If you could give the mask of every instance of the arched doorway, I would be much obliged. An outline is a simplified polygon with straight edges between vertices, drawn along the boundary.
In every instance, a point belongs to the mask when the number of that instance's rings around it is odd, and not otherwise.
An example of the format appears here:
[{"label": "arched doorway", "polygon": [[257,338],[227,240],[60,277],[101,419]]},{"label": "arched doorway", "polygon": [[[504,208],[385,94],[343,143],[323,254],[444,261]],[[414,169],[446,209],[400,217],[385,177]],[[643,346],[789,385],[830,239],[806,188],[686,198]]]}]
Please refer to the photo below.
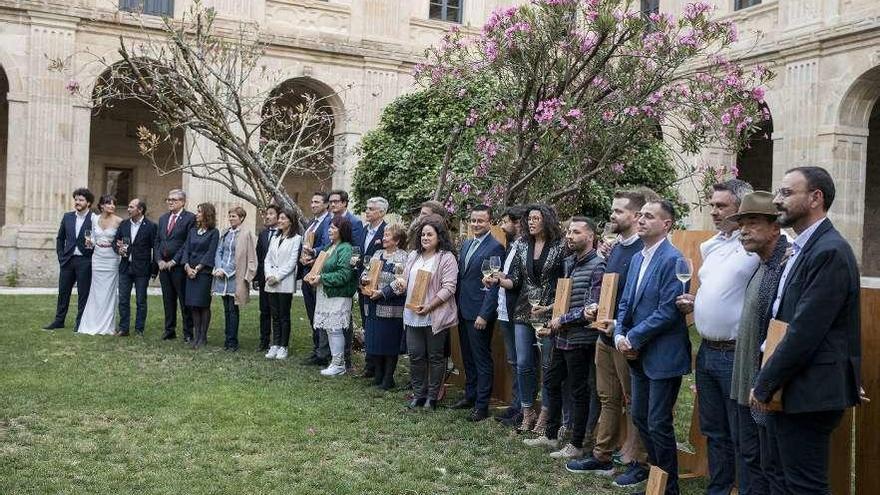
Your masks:
[{"label": "arched doorway", "polygon": [[873,108],[869,119],[866,164],[865,185],[866,197],[863,230],[862,273],[866,276],[880,276],[880,197],[877,193],[880,189],[880,99],[873,104]]},{"label": "arched doorway", "polygon": [[[147,106],[137,100],[125,97],[125,87],[115,91],[104,91],[105,85],[114,85],[111,68],[100,77],[93,96],[94,107],[91,120],[89,160],[89,187],[97,195],[108,193],[117,197],[117,214],[127,218],[126,206],[129,200],[136,197],[143,199],[148,204],[147,216],[155,221],[166,209],[164,201],[169,190],[182,187],[182,174],[179,169],[171,173],[160,174],[147,158],[139,152],[138,128],[142,126],[151,129],[155,128],[153,115]],[[167,142],[163,143],[155,154],[158,163],[162,163],[165,170],[173,169],[183,157],[183,132],[179,131],[175,145]]]},{"label": "arched doorway", "polygon": [[6,222],[5,212],[6,210],[6,188],[10,186],[7,177],[7,160],[8,124],[8,103],[7,96],[9,89],[9,84],[5,72],[0,65],[0,180],[2,180],[2,185],[0,185],[0,227],[4,226]]},{"label": "arched doorway", "polygon": [[[297,205],[308,215],[311,195],[317,191],[328,191],[331,187],[334,170],[335,138],[340,108],[331,90],[322,84],[309,78],[298,78],[285,81],[273,90],[262,110],[261,145],[265,150],[267,146],[291,147],[301,142],[310,150],[292,157],[294,164],[282,182],[285,189]],[[303,108],[307,108],[311,104],[316,107],[316,117],[304,123],[301,118]],[[279,165],[275,173],[282,171]]]},{"label": "arched doorway", "polygon": [[773,165],[773,143],[772,138],[773,128],[772,117],[767,106],[763,104],[762,109],[764,120],[758,125],[758,129],[749,139],[748,147],[738,154],[736,163],[738,171],[738,178],[751,184],[755,190],[772,191]]}]

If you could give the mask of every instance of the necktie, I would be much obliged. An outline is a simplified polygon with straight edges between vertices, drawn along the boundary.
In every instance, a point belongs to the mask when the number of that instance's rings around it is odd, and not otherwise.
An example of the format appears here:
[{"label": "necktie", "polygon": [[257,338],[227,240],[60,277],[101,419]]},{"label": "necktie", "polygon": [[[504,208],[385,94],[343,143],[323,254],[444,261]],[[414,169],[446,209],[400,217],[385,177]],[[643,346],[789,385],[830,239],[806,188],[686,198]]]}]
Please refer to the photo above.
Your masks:
[{"label": "necktie", "polygon": [[468,251],[465,258],[465,269],[468,266],[472,256],[475,252],[481,241],[479,238],[478,238],[473,241],[469,247]]},{"label": "necktie", "polygon": [[177,218],[178,214],[172,214],[168,224],[166,234],[170,235],[176,223]]}]

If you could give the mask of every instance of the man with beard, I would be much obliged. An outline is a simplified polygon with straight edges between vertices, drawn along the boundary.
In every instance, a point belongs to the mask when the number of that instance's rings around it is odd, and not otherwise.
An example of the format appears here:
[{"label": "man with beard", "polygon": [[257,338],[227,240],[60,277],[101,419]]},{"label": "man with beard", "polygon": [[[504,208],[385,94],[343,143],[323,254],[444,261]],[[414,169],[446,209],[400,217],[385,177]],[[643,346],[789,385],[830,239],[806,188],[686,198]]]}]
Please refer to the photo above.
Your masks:
[{"label": "man with beard", "polygon": [[771,310],[773,318],[788,325],[785,336],[756,377],[750,400],[752,406],[760,410],[767,407],[775,392],[783,389],[783,410],[767,417],[771,448],[774,441],[785,479],[787,493],[791,495],[829,494],[828,476],[830,435],[840,422],[846,408],[856,405],[860,399],[860,279],[856,260],[851,248],[826,216],[835,196],[834,182],[826,170],[819,167],[806,166],[788,169],[774,198],[782,227],[791,227],[797,235],[793,242],[792,253],[783,271]]}]

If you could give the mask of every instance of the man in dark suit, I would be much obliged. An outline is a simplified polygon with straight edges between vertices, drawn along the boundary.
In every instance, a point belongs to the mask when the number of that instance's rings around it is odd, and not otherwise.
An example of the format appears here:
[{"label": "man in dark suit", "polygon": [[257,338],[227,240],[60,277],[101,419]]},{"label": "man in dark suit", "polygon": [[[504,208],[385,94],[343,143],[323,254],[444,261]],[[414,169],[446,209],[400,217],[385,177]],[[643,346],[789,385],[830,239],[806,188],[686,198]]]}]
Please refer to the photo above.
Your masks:
[{"label": "man in dark suit", "polygon": [[[357,273],[359,278],[367,267],[364,263],[365,257],[373,257],[377,251],[382,250],[382,240],[386,224],[384,218],[389,205],[387,200],[381,197],[374,197],[367,200],[366,204],[365,215],[367,222],[360,238],[356,240],[362,254],[359,269]],[[372,355],[366,354],[364,371],[360,376],[364,378],[373,378],[375,371],[375,364]],[[367,304],[363,295],[358,293],[359,308],[362,322],[366,322],[365,308]]]},{"label": "man in dark suit", "polygon": [[74,211],[65,213],[56,237],[56,252],[60,267],[56,314],[54,321],[42,328],[49,330],[64,328],[72,290],[76,284],[78,292],[78,306],[74,331],[78,328],[89,293],[91,281],[91,258],[93,251],[91,240],[86,240],[86,235],[92,228],[90,208],[94,200],[94,194],[86,188],[78,188],[72,194],[74,201]]},{"label": "man in dark suit", "polygon": [[860,279],[856,259],[849,245],[826,217],[835,195],[835,186],[827,171],[819,167],[799,167],[787,171],[773,201],[780,212],[779,222],[784,227],[791,227],[797,235],[792,245],[792,253],[782,273],[776,298],[771,309],[774,318],[789,325],[785,336],[756,378],[750,401],[753,407],[762,411],[777,390],[782,389],[783,411],[767,417],[768,436],[782,467],[788,495],[828,494],[829,441],[832,432],[840,422],[845,409],[860,403]]},{"label": "man in dark suit", "polygon": [[123,221],[117,230],[115,237],[114,249],[121,257],[119,268],[119,315],[118,336],[128,336],[130,325],[130,299],[132,284],[135,288],[136,304],[135,332],[139,336],[143,337],[147,312],[147,290],[150,278],[159,274],[153,251],[156,245],[157,225],[145,217],[147,205],[142,199],[133,198],[128,205],[129,219]]},{"label": "man in dark suit", "polygon": [[185,284],[186,276],[183,266],[179,266],[174,260],[175,255],[183,247],[190,229],[195,225],[195,215],[185,210],[186,198],[185,192],[179,189],[170,191],[166,200],[169,210],[159,218],[157,233],[156,247],[154,253],[159,270],[159,275],[162,291],[164,311],[164,332],[162,336],[163,341],[176,339],[177,305],[180,304],[183,320],[184,342],[189,343],[193,337],[193,322],[191,314],[185,304]]},{"label": "man in dark suit", "polygon": [[676,306],[676,299],[683,292],[682,284],[676,279],[676,263],[683,255],[666,239],[675,223],[674,206],[668,200],[648,201],[642,208],[637,231],[644,244],[644,249],[633,257],[615,322],[606,321],[614,326],[615,347],[626,356],[631,367],[632,397],[632,417],[645,446],[650,462],[668,473],[666,495],[679,495],[677,449],[673,422],[673,409],[677,399],[683,375],[691,372],[691,347],[685,319]]},{"label": "man in dark suit", "polygon": [[[323,192],[314,192],[310,204],[310,208],[313,214],[313,218],[304,233],[302,253],[300,260],[301,268],[297,271],[304,275],[310,270],[319,252],[329,245],[329,228],[331,216],[328,210],[328,194]],[[321,332],[316,331],[313,324],[316,301],[315,287],[303,282],[301,288],[303,295],[303,299],[312,332],[313,342],[313,350],[311,355],[302,361],[302,364],[326,366],[329,362],[330,354],[329,347],[322,344]],[[309,246],[309,241],[313,243]]]},{"label": "man in dark suit", "polygon": [[269,205],[264,214],[264,228],[257,237],[256,250],[258,264],[256,273],[253,282],[253,288],[259,291],[260,330],[260,340],[258,352],[266,352],[269,348],[271,329],[271,314],[268,294],[265,290],[265,259],[268,252],[270,242],[277,231],[276,227],[280,210],[277,205]]},{"label": "man in dark suit", "polygon": [[488,418],[488,407],[491,396],[494,375],[491,345],[491,339],[497,314],[498,285],[494,285],[486,291],[482,282],[483,278],[481,267],[484,260],[488,260],[493,256],[498,257],[499,263],[504,256],[504,248],[490,233],[492,217],[490,208],[485,205],[477,205],[470,211],[470,224],[474,237],[463,244],[460,252],[459,261],[457,293],[457,302],[459,310],[459,340],[466,377],[465,396],[450,407],[457,409],[472,409],[469,420],[475,422]]}]

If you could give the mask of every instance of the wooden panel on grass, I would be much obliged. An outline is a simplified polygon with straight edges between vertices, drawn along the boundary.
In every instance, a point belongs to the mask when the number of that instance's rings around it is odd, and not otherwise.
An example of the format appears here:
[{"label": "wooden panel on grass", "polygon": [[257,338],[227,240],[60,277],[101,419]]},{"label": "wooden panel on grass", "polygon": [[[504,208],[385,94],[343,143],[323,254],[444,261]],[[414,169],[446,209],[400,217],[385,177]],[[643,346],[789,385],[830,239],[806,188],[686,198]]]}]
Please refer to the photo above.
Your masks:
[{"label": "wooden panel on grass", "polygon": [[[880,292],[880,288],[863,287],[861,291],[861,383],[871,401],[856,408],[855,415],[855,436],[856,440],[855,461],[855,494],[880,494],[880,430],[880,365]],[[833,457],[840,446],[832,444],[832,475],[835,471]],[[836,439],[837,431],[832,435],[832,442]]]},{"label": "wooden panel on grass", "polygon": [[[787,323],[772,318],[770,322],[767,333],[761,366],[765,365],[775,352],[778,346],[784,338],[788,327]],[[773,396],[768,404],[768,408],[772,411],[783,411],[782,394],[783,390],[780,388]]]},{"label": "wooden panel on grass", "polygon": [[555,297],[552,309],[552,317],[555,318],[559,317],[567,312],[570,308],[570,301],[572,289],[572,278],[561,278],[557,280]]},{"label": "wooden panel on grass", "polygon": [[416,274],[411,296],[408,303],[406,305],[407,308],[414,310],[425,303],[425,299],[432,274],[432,272],[419,269]]},{"label": "wooden panel on grass", "polygon": [[656,466],[651,466],[650,468],[645,495],[663,495],[665,492],[668,479],[668,473]]}]

